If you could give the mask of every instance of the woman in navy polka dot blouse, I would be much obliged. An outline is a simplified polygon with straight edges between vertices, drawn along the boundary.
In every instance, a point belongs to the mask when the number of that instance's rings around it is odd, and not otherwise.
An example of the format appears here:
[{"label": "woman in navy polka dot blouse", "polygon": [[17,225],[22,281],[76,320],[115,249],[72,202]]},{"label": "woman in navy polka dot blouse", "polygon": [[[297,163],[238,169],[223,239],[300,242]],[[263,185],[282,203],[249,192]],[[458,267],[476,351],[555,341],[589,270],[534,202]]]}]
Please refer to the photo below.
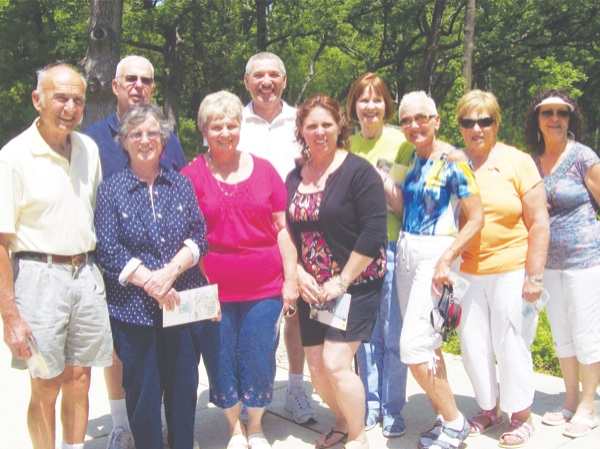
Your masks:
[{"label": "woman in navy polka dot blouse", "polygon": [[127,167],[101,184],[99,188],[95,221],[98,239],[97,252],[104,273],[115,351],[123,363],[123,383],[129,420],[136,447],[150,449],[162,449],[161,402],[163,394],[171,448],[192,449],[198,378],[198,365],[206,333],[214,333],[219,324],[215,322],[202,322],[163,328],[161,308],[171,309],[179,300],[178,292],[207,284],[207,280],[198,267],[198,260],[207,253],[206,228],[191,183],[184,176],[160,165],[161,155],[169,134],[168,125],[159,108],[152,104],[136,105],[121,118],[117,137],[129,160]]}]

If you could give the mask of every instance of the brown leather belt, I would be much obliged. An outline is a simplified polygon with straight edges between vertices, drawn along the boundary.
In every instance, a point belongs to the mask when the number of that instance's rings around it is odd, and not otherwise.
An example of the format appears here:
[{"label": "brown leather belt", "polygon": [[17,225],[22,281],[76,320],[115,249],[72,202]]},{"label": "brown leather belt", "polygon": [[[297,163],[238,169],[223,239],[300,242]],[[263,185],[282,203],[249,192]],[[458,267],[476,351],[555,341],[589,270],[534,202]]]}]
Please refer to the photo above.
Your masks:
[{"label": "brown leather belt", "polygon": [[15,257],[22,259],[40,261],[55,264],[63,264],[70,265],[73,267],[77,267],[86,263],[88,259],[88,256],[93,253],[83,253],[70,256],[48,254],[25,251],[15,253]]}]

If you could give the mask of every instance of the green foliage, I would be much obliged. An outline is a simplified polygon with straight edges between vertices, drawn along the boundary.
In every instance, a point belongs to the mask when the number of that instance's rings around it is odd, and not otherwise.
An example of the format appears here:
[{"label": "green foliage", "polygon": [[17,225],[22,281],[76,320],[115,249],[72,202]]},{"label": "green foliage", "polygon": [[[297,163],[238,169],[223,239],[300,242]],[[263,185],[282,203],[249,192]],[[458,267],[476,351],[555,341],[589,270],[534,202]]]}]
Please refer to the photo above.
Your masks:
[{"label": "green foliage", "polygon": [[[463,1],[413,0],[295,0],[262,2],[267,27],[262,36],[258,26],[256,0],[169,0],[149,2],[124,0],[121,55],[136,53],[146,56],[155,64],[157,84],[156,101],[171,108],[182,128],[194,121],[199,103],[206,94],[222,89],[237,93],[245,103],[249,98],[242,82],[246,60],[258,50],[258,41],[264,41],[268,50],[280,55],[288,67],[288,83],[283,98],[294,105],[318,90],[344,101],[351,83],[364,71],[375,71],[384,78],[397,102],[405,92],[422,89],[430,92],[438,105],[442,118],[440,136],[456,146],[463,145],[454,117],[455,104],[466,89],[462,77],[465,5]],[[477,0],[476,5],[475,50],[473,65],[474,87],[494,92],[499,100],[503,117],[499,139],[523,149],[522,123],[529,101],[541,89],[547,87],[564,88],[578,99],[588,126],[587,142],[597,149],[600,130],[600,6],[596,0],[565,2],[561,0]],[[33,116],[27,95],[15,98],[35,86],[35,69],[60,58],[75,63],[83,58],[86,48],[86,20],[89,15],[89,2],[81,0],[40,0],[18,1],[0,0],[0,63],[3,75],[0,81],[0,105],[10,105],[1,119],[0,145],[25,127]],[[186,127],[184,139],[193,147],[198,138]]]}]

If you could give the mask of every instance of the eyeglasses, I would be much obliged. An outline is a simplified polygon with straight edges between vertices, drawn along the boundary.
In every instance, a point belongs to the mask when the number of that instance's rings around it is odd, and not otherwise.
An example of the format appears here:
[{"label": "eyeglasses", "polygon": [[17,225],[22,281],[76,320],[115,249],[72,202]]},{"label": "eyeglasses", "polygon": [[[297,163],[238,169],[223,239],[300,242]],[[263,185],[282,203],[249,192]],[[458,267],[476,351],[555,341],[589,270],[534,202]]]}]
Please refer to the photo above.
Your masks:
[{"label": "eyeglasses", "polygon": [[139,79],[144,86],[152,86],[154,83],[154,79],[150,77],[145,76],[129,75],[118,76],[124,79],[126,84],[132,84],[136,83],[138,79]]},{"label": "eyeglasses", "polygon": [[485,118],[481,118],[477,120],[469,119],[459,119],[459,123],[461,127],[467,129],[473,129],[476,123],[480,128],[486,128],[491,126],[495,122],[495,118],[491,117],[487,117]]},{"label": "eyeglasses", "polygon": [[419,114],[413,117],[405,117],[400,120],[399,123],[401,127],[410,127],[413,121],[419,126],[420,126],[426,123],[432,118],[436,116],[437,115],[431,115]]},{"label": "eyeglasses", "polygon": [[156,130],[151,130],[149,131],[136,131],[131,133],[127,136],[130,140],[134,141],[138,141],[142,140],[142,139],[145,134],[147,138],[149,140],[156,140],[160,139],[161,136],[160,131]]},{"label": "eyeglasses", "polygon": [[550,118],[554,117],[555,113],[559,118],[567,118],[570,116],[570,112],[567,110],[559,110],[555,111],[551,109],[541,111],[540,115],[546,118]]}]

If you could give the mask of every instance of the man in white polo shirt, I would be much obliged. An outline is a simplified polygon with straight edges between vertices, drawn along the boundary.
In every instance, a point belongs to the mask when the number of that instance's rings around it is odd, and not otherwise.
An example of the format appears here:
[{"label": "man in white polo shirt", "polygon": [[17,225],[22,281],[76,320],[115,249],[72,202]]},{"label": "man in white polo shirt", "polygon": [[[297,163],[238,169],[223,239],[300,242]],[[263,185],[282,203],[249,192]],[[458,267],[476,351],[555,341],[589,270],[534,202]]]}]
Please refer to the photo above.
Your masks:
[{"label": "man in white polo shirt", "polygon": [[[285,67],[281,59],[273,53],[261,52],[252,56],[247,63],[244,81],[246,88],[252,96],[252,101],[244,108],[238,148],[268,160],[275,168],[284,181],[295,164],[294,159],[300,157],[300,146],[294,137],[296,110],[280,98],[287,82]],[[289,375],[285,406],[286,410],[291,413],[295,423],[305,423],[316,418],[316,413],[309,401],[303,388],[304,351],[301,343],[298,317],[295,315],[286,319],[284,330],[284,337],[289,363]]]},{"label": "man in white polo shirt", "polygon": [[112,362],[112,341],[103,281],[94,259],[96,240],[94,228],[94,209],[97,187],[102,178],[97,145],[89,138],[74,131],[82,118],[85,102],[85,79],[70,66],[61,63],[39,70],[37,87],[31,97],[39,116],[29,128],[9,142],[0,152],[0,286],[0,311],[4,326],[5,341],[12,353],[14,368],[27,368],[25,361],[32,357],[34,340],[40,355],[37,368],[28,361],[31,378],[31,395],[27,417],[30,437],[35,448],[55,448],[55,405],[58,394],[62,393],[61,406],[63,449],[82,449],[88,420],[88,395],[92,366],[109,366]]}]

